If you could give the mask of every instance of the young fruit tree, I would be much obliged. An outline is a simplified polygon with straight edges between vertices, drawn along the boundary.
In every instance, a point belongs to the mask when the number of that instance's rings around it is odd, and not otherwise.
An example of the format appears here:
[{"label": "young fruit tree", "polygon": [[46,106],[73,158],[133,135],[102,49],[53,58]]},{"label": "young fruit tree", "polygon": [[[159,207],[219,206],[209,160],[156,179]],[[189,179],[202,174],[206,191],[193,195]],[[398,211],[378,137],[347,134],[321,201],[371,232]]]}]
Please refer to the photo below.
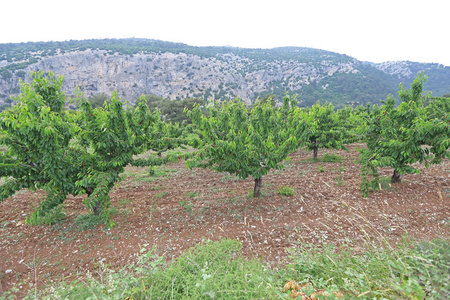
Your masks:
[{"label": "young fruit tree", "polygon": [[262,185],[262,177],[272,169],[279,169],[283,168],[282,162],[287,159],[289,153],[299,148],[305,141],[308,125],[303,119],[295,97],[284,96],[282,108],[273,108],[269,102],[264,103],[259,100],[249,111],[243,102],[238,99],[234,101],[209,106],[209,114],[203,114],[198,106],[188,113],[194,126],[198,131],[201,141],[197,146],[198,150],[185,162],[189,168],[196,167],[209,168],[219,172],[227,172],[243,179],[253,176],[255,184],[253,194],[255,198],[260,196]]},{"label": "young fruit tree", "polygon": [[162,120],[155,124],[155,128],[154,133],[152,137],[149,141],[148,148],[156,152],[157,156],[161,157],[162,153],[166,151],[174,149],[184,145],[187,143],[183,138],[183,128],[177,123],[165,122]]},{"label": "young fruit tree", "polygon": [[[189,142],[185,133],[186,126],[178,123],[166,122],[161,119],[155,123],[153,133],[150,134],[148,138],[147,148],[155,152],[153,156],[152,155],[146,160],[144,160],[144,165],[150,165],[149,172],[153,176],[157,166],[164,164],[168,162],[176,161],[180,155],[179,151],[174,153],[167,153],[163,158],[162,154],[167,151],[185,147]],[[133,165],[138,165],[141,160],[137,160]]]},{"label": "young fruit tree", "polygon": [[5,200],[19,190],[25,188],[33,190],[42,189],[47,192],[47,197],[27,221],[34,223],[48,212],[65,201],[67,195],[88,194],[84,202],[96,215],[102,214],[110,225],[109,209],[110,204],[109,191],[120,178],[125,166],[133,162],[133,155],[146,151],[147,137],[159,116],[150,113],[146,105],[142,102],[134,113],[123,109],[123,104],[114,93],[110,102],[93,110],[91,104],[84,99],[80,100],[80,111],[74,114],[63,109],[66,98],[61,89],[63,77],[56,78],[52,73],[46,75],[42,72],[32,73],[33,81],[29,84],[22,82],[22,93],[15,99],[19,102],[13,109],[3,112],[0,116],[0,144],[8,149],[0,157],[0,177],[6,177],[6,183],[0,186],[0,201]]},{"label": "young fruit tree", "polygon": [[336,111],[336,117],[339,122],[342,129],[341,132],[341,140],[342,144],[351,144],[360,141],[363,135],[367,128],[369,114],[370,110],[370,106],[358,106],[354,108],[346,106]]},{"label": "young fruit tree", "polygon": [[393,167],[392,183],[400,182],[403,174],[418,173],[419,171],[413,164],[417,162],[424,163],[427,168],[430,163],[440,163],[442,159],[449,156],[448,149],[450,145],[449,132],[449,114],[438,119],[429,119],[422,102],[424,97],[422,89],[426,77],[420,72],[415,79],[410,90],[405,90],[401,85],[398,93],[401,101],[397,107],[395,97],[390,94],[382,106],[374,108],[371,113],[372,120],[368,127],[366,134],[367,149],[361,149],[360,158],[362,179],[361,194],[367,195],[370,187],[375,190],[379,188],[379,181],[378,168]]},{"label": "young fruit tree", "polygon": [[310,125],[310,130],[308,142],[306,144],[307,148],[313,151],[313,159],[316,161],[318,157],[318,151],[320,148],[335,149],[346,149],[343,144],[344,139],[347,132],[344,121],[339,119],[339,115],[335,113],[334,106],[330,103],[322,105],[318,102],[311,107],[307,109],[308,122]]}]

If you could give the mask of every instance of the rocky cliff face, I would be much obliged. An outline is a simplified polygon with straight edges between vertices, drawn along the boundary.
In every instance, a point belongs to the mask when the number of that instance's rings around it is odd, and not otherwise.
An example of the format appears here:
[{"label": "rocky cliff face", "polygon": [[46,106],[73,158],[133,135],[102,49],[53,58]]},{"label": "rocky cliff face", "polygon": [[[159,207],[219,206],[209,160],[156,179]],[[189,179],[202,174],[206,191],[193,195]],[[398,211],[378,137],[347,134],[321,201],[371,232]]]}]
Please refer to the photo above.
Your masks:
[{"label": "rocky cliff face", "polygon": [[409,77],[413,75],[415,75],[411,69],[409,63],[405,61],[388,61],[390,62],[386,62],[380,63],[375,65],[378,69],[384,72],[397,77],[398,78],[402,78]]},{"label": "rocky cliff face", "polygon": [[352,103],[364,104],[368,102],[376,103],[385,98],[390,93],[395,95],[400,82],[408,86],[419,71],[424,71],[429,78],[424,89],[433,91],[433,95],[439,96],[450,92],[450,67],[434,64],[425,64],[401,61],[377,64],[361,62],[345,55],[317,49],[296,47],[286,47],[270,49],[250,49],[227,47],[195,47],[177,43],[142,39],[97,40],[11,44],[0,44],[0,110],[11,96],[19,93],[19,78],[30,82],[30,73],[37,70],[50,71],[65,78],[63,89],[70,94],[78,87],[87,96],[103,93],[110,95],[114,90],[124,99],[134,102],[141,94],[153,94],[172,99],[191,97],[199,97],[205,99],[231,99],[239,97],[249,104],[259,96],[272,93],[280,97],[286,92],[297,94],[302,105],[311,105],[318,100],[332,102],[337,108]]},{"label": "rocky cliff face", "polygon": [[423,72],[428,78],[427,82],[423,85],[425,90],[431,92],[433,96],[440,96],[450,93],[450,67],[435,63],[421,63],[406,61],[393,61],[375,64],[375,67],[383,72],[392,76],[400,82],[404,83],[407,86],[411,84],[418,72]]},{"label": "rocky cliff face", "polygon": [[[281,85],[288,90],[294,91],[299,90],[313,82],[317,83],[327,77],[340,73],[358,73],[356,66],[358,61],[343,62],[323,61],[319,64],[301,63],[297,61],[274,61],[254,60],[233,54],[219,54],[214,57],[202,57],[190,54],[180,53],[156,53],[127,55],[115,53],[111,55],[104,50],[89,50],[59,54],[42,59],[38,62],[23,69],[25,73],[25,81],[30,81],[30,72],[38,70],[51,71],[58,75],[65,76],[64,90],[73,92],[77,86],[88,96],[100,93],[110,94],[114,90],[118,91],[120,96],[133,102],[142,94],[152,94],[173,99],[189,97],[220,98],[230,98],[239,97],[250,103],[259,93],[271,91],[272,86]],[[4,95],[11,94],[17,94],[19,85],[19,77],[16,72],[12,77],[0,80],[0,93]]]}]

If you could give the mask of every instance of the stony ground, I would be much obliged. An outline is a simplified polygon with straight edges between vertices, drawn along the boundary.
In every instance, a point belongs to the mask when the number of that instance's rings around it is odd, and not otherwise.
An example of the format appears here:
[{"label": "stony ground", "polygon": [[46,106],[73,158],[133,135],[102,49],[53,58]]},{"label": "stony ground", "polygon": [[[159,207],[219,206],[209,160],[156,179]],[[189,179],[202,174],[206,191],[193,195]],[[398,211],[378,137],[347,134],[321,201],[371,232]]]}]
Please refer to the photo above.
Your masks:
[{"label": "stony ground", "polygon": [[[253,179],[240,180],[228,174],[199,169],[187,170],[183,161],[162,166],[154,176],[150,176],[147,168],[128,167],[125,174],[127,178],[113,190],[111,195],[114,208],[113,219],[118,226],[106,231],[101,224],[92,229],[82,230],[83,223],[77,222],[80,214],[89,214],[82,204],[83,196],[70,197],[65,206],[66,220],[52,226],[29,226],[23,222],[44,195],[40,192],[22,191],[0,204],[0,294],[15,285],[21,289],[20,296],[31,288],[42,288],[51,283],[75,278],[89,270],[95,273],[101,260],[112,268],[119,268],[135,260],[142,245],[156,246],[156,252],[169,260],[204,239],[234,238],[242,241],[245,255],[261,257],[272,263],[282,264],[287,256],[286,249],[304,243],[352,244],[356,252],[364,249],[364,243],[370,239],[390,241],[393,245],[405,236],[428,240],[433,237],[450,237],[450,161],[427,168],[421,167],[421,174],[406,175],[400,184],[389,184],[388,179],[393,169],[380,170],[383,177],[381,191],[372,192],[367,198],[361,197],[359,189],[360,180],[357,148],[364,146],[355,144],[349,147],[350,151],[320,151],[319,158],[326,153],[339,155],[344,159],[340,163],[311,162],[312,152],[302,151],[292,154],[284,170],[274,170],[263,178],[263,196],[257,200],[248,196],[254,185]],[[283,187],[295,188],[295,196],[286,196],[276,192]]]}]

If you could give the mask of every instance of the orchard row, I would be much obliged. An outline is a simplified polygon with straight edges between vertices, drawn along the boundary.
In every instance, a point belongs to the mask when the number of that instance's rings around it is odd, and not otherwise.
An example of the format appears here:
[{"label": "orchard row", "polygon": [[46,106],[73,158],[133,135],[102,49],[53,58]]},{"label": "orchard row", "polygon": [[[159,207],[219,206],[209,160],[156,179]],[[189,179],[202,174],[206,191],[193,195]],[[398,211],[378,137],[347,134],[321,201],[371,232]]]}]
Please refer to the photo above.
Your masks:
[{"label": "orchard row", "polygon": [[[366,196],[370,190],[378,187],[378,169],[382,167],[394,168],[393,181],[400,181],[402,174],[418,172],[412,165],[417,162],[428,164],[440,162],[449,155],[449,98],[436,98],[425,107],[426,96],[422,91],[423,82],[427,79],[423,74],[419,74],[408,91],[400,87],[399,96],[401,100],[398,106],[394,97],[388,96],[381,106],[347,107],[336,111],[331,104],[316,104],[309,108],[298,108],[295,96],[285,96],[281,105],[275,105],[270,101],[258,101],[250,108],[238,99],[222,103],[210,103],[206,109],[198,106],[186,112],[192,123],[184,126],[163,121],[158,111],[150,111],[143,96],[133,109],[125,109],[124,104],[115,93],[104,106],[93,109],[90,103],[79,93],[76,98],[78,111],[69,111],[64,109],[66,98],[61,89],[63,78],[39,72],[32,74],[33,80],[30,84],[22,83],[22,93],[15,99],[18,104],[0,114],[0,146],[7,148],[0,156],[0,176],[7,179],[0,189],[0,202],[6,199],[21,189],[44,189],[47,193],[47,197],[28,220],[31,223],[65,201],[68,194],[88,194],[84,202],[94,213],[103,215],[110,226],[114,225],[109,217],[110,191],[117,182],[127,165],[144,166],[153,166],[183,158],[188,168],[199,167],[235,174],[241,178],[253,177],[255,184],[253,197],[259,197],[262,185],[262,178],[272,169],[280,169],[289,154],[305,147],[313,151],[313,158],[317,160],[318,150],[322,148],[345,149],[345,145],[358,141],[367,143],[367,147],[361,150],[360,158],[362,179],[361,192]],[[163,151],[190,145],[195,151],[160,156]],[[156,153],[148,159],[135,159],[134,156],[150,150]]]}]

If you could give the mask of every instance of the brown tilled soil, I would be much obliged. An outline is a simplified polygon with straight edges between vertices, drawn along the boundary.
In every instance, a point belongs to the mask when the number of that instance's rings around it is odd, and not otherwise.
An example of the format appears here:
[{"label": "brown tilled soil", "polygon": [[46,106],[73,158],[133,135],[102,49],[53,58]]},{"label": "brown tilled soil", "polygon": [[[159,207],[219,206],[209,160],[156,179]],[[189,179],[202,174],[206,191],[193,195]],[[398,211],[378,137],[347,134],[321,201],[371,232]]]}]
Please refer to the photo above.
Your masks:
[{"label": "brown tilled soil", "polygon": [[[83,196],[70,197],[65,204],[66,220],[54,226],[32,226],[24,224],[24,218],[31,213],[44,194],[39,192],[22,191],[0,204],[0,294],[15,285],[23,291],[18,296],[35,287],[42,288],[53,282],[72,279],[89,270],[94,273],[101,260],[113,268],[119,268],[134,261],[141,245],[156,246],[156,252],[169,260],[205,239],[217,240],[223,238],[239,239],[242,243],[244,255],[261,257],[272,263],[282,263],[287,256],[286,248],[307,242],[320,245],[324,242],[337,244],[348,243],[361,250],[368,239],[385,239],[394,244],[405,236],[428,240],[437,237],[448,238],[450,233],[450,161],[422,169],[420,174],[405,175],[402,183],[389,185],[388,181],[393,169],[382,169],[381,173],[385,178],[381,191],[371,192],[367,199],[360,195],[360,167],[355,161],[358,156],[357,148],[363,144],[349,146],[350,151],[319,151],[319,158],[325,153],[334,153],[344,157],[340,163],[311,162],[312,152],[302,151],[292,154],[284,170],[273,170],[263,178],[263,197],[254,200],[248,196],[254,185],[253,179],[239,180],[228,174],[199,169],[187,170],[183,161],[161,167],[165,176],[149,176],[147,168],[128,167],[126,172],[127,178],[110,193],[115,211],[112,218],[117,225],[111,230],[105,230],[103,225],[82,232],[74,221],[79,214],[88,214],[82,203]],[[287,186],[295,189],[295,196],[284,196],[277,193],[278,189]]]}]

